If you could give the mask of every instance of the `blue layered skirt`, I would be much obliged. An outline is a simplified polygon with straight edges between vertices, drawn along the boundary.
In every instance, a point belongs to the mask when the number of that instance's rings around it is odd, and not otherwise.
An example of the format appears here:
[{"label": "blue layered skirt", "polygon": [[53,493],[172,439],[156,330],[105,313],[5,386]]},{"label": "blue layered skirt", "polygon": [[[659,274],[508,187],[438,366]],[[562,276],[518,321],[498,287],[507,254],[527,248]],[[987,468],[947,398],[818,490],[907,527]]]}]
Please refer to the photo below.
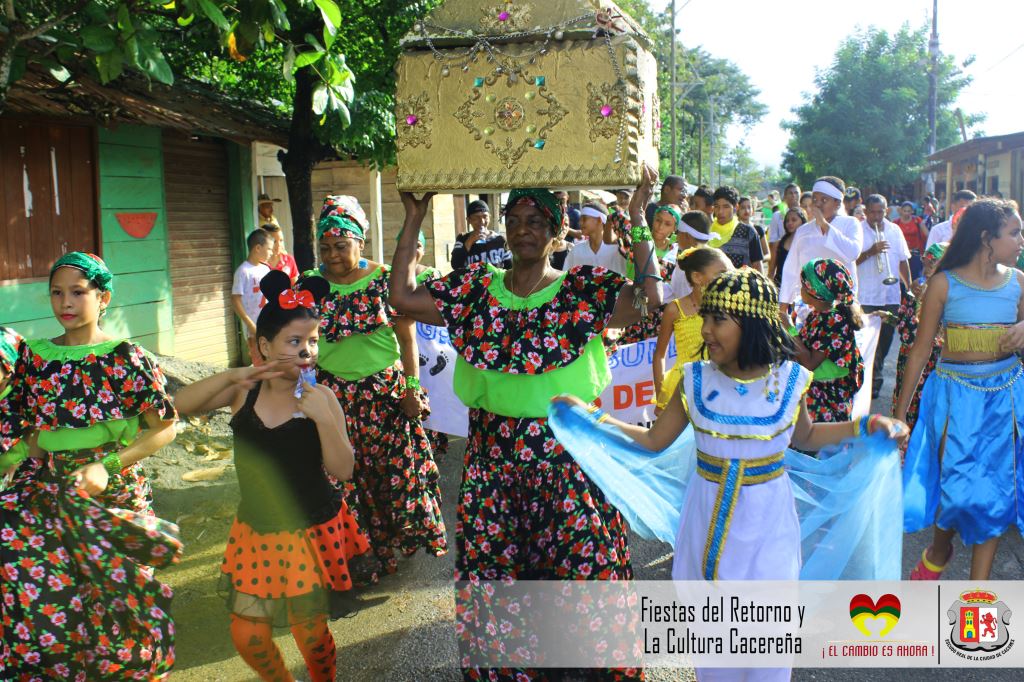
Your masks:
[{"label": "blue layered skirt", "polygon": [[[902,514],[899,461],[895,443],[879,433],[825,449],[816,458],[788,449],[784,455],[785,476],[742,489],[728,515],[732,522],[721,543],[720,579],[757,580],[799,579],[806,580],[896,580],[900,579],[902,538],[899,520]],[[686,428],[673,444],[659,453],[645,450],[612,426],[598,423],[585,410],[554,402],[549,411],[549,424],[562,445],[641,537],[660,540],[675,546],[674,579],[700,579],[704,542],[712,523],[717,486],[695,474],[699,465],[692,427]]]},{"label": "blue layered skirt", "polygon": [[909,443],[904,468],[904,527],[907,532],[915,532],[934,524],[943,529],[957,531],[966,545],[979,544],[1001,535],[1012,526],[1024,530],[1024,451],[1021,435],[1024,431],[1024,367],[1017,355],[1003,360],[985,363],[961,363],[941,360],[923,387],[919,416]]}]

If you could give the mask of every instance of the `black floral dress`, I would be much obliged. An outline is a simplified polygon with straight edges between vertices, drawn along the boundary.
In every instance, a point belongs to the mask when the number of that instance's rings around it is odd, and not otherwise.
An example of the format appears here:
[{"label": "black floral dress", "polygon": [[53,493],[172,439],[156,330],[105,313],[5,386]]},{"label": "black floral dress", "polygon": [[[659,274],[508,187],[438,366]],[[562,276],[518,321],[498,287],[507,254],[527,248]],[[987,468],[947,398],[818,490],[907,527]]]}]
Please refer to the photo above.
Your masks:
[{"label": "black floral dress", "polygon": [[[901,303],[894,320],[885,320],[889,323],[894,323],[901,342],[900,352],[897,361],[896,377],[892,402],[893,406],[897,403],[903,380],[907,358],[916,338],[919,323],[918,312],[918,300],[902,286]],[[943,347],[943,339],[940,334],[935,340],[917,388],[912,397],[906,416],[906,422],[912,431],[918,417],[921,392],[924,383],[937,364]]]},{"label": "black floral dress", "polygon": [[[488,632],[506,632],[523,628],[519,602],[491,600],[486,589],[472,589],[483,581],[530,580],[615,580],[632,578],[625,522],[554,437],[545,416],[508,416],[469,404],[469,429],[456,526],[456,582],[469,587],[458,592],[457,627],[465,679],[535,680],[548,678],[538,669],[479,668],[470,664],[495,644]],[[505,272],[484,266],[474,266],[427,285],[448,328],[460,364],[494,374],[537,377],[575,362],[592,339],[602,334],[625,280],[613,272],[587,266],[573,268],[558,282],[527,299],[531,307],[514,309],[496,297],[491,283]],[[590,671],[589,678],[627,679],[641,676],[638,670]],[[517,395],[492,396],[515,410]],[[576,392],[577,386],[566,385],[559,390]]]},{"label": "black floral dress", "polygon": [[[844,377],[822,380],[814,378],[807,393],[807,410],[812,421],[829,422],[849,421],[851,417],[854,396],[863,383],[863,361],[855,340],[853,327],[845,316],[835,308],[825,313],[811,312],[800,332],[800,339],[808,349],[826,353],[826,359],[842,370],[847,370]],[[819,366],[814,372],[818,375],[826,368]]]},{"label": "black floral dress", "polygon": [[159,369],[139,347],[124,340],[89,346],[62,347],[43,340],[23,343],[9,394],[0,404],[0,452],[11,452],[25,444],[21,439],[34,431],[47,458],[24,460],[9,487],[0,493],[0,677],[5,680],[148,680],[165,678],[174,663],[174,627],[170,612],[171,589],[153,578],[152,569],[177,561],[182,549],[175,526],[152,515],[150,486],[139,463],[110,478],[106,490],[91,500],[70,482],[72,472],[123,448],[138,436],[141,414],[155,410],[162,420],[176,418]]},{"label": "black floral dress", "polygon": [[[440,457],[448,453],[449,445],[449,439],[447,433],[427,429],[426,433],[431,445],[432,451],[435,457]],[[415,277],[418,286],[435,280],[441,278],[441,273],[436,268],[428,267]],[[420,359],[422,369],[425,360],[421,354]],[[424,419],[429,415],[429,411],[421,417]]]},{"label": "black floral dress", "polygon": [[[352,480],[345,484],[348,503],[370,539],[373,552],[387,573],[397,570],[398,554],[410,556],[421,548],[438,557],[446,553],[447,543],[441,511],[440,475],[420,419],[407,417],[400,407],[406,386],[392,324],[396,312],[388,305],[388,267],[382,266],[375,273],[351,285],[331,285],[331,292],[321,304],[321,351],[318,381],[330,387],[343,405],[349,437],[355,452],[355,467]],[[372,337],[377,341],[371,345],[358,345]]]}]

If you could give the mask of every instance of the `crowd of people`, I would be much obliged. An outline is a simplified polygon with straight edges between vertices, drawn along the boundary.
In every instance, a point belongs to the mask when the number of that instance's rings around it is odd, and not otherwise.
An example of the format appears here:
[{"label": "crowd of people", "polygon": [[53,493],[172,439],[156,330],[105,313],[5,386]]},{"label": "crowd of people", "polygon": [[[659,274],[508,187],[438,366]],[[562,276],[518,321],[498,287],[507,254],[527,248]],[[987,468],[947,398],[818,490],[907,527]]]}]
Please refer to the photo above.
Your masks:
[{"label": "crowd of people", "polygon": [[[489,205],[477,200],[467,206],[468,232],[455,241],[450,275],[423,266],[423,223],[432,196],[401,195],[406,215],[391,264],[372,262],[363,253],[369,222],[354,197],[327,196],[316,224],[320,267],[301,274],[286,250],[268,198],[261,197],[261,227],[248,236],[248,257],[235,274],[233,307],[245,329],[253,365],[228,370],[168,395],[159,367],[140,346],[105,333],[101,321],[115,291],[114,275],[98,256],[73,251],[53,263],[49,302],[64,332],[55,339],[24,339],[6,328],[0,336],[0,470],[5,476],[0,496],[0,667],[6,679],[159,679],[174,663],[171,591],[153,575],[183,553],[174,526],[155,518],[143,461],[172,440],[177,417],[230,409],[240,500],[220,567],[235,648],[262,680],[292,680],[271,634],[274,626],[289,626],[312,680],[334,680],[336,652],[328,621],[352,608],[351,590],[400,569],[402,556],[456,552],[457,633],[466,680],[546,679],[527,658],[521,668],[486,668],[478,663],[504,632],[520,629],[528,604],[494,597],[485,584],[497,580],[630,580],[629,522],[643,517],[622,490],[643,494],[646,478],[611,475],[583,443],[622,437],[645,453],[667,452],[692,424],[691,452],[698,466],[677,509],[673,578],[683,580],[796,580],[801,574],[800,525],[784,455],[791,446],[809,454],[843,441],[869,443],[871,433],[890,439],[890,457],[904,457],[904,509],[894,511],[910,532],[934,526],[934,538],[910,578],[938,580],[952,553],[955,534],[972,550],[971,579],[988,579],[1000,535],[1021,527],[1024,414],[1012,407],[1024,400],[1024,314],[1021,219],[1013,203],[958,192],[947,222],[915,219],[912,206],[900,205],[896,221],[884,195],[862,193],[834,176],[821,177],[806,194],[794,183],[763,213],[733,187],[688,189],[682,178],[667,176],[655,201],[656,173],[645,168],[643,182],[608,205],[593,199],[574,209],[565,193],[515,188],[502,208],[504,235],[493,229]],[[446,327],[457,355],[453,391],[469,409],[469,431],[454,523],[444,523],[435,454],[447,441],[422,427],[431,406],[419,380],[415,323]],[[611,380],[607,354],[616,344],[657,338],[653,371],[658,416],[652,425],[627,424],[593,405]],[[868,314],[883,318],[874,371],[876,396],[883,384],[882,365],[897,332],[901,346],[892,415],[853,415],[853,402],[866,371],[855,335]],[[642,679],[639,667],[587,672],[603,679]],[[553,404],[585,417],[561,426]],[[719,671],[701,670],[700,679],[738,679]],[[761,671],[759,679],[788,679],[789,671]],[[665,368],[673,341],[677,362]]]}]

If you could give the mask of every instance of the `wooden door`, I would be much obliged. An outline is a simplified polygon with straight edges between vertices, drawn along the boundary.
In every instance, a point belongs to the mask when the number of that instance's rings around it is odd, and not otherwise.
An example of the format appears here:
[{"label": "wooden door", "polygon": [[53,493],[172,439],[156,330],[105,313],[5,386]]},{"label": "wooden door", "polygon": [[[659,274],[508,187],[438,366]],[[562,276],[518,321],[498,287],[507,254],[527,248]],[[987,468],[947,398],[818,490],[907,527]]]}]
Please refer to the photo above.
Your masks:
[{"label": "wooden door", "polygon": [[175,335],[175,356],[225,366],[237,364],[240,357],[237,325],[231,306],[231,289],[233,274],[227,188],[227,157],[224,145],[220,140],[191,139],[178,133],[166,132],[163,143],[169,253]]}]

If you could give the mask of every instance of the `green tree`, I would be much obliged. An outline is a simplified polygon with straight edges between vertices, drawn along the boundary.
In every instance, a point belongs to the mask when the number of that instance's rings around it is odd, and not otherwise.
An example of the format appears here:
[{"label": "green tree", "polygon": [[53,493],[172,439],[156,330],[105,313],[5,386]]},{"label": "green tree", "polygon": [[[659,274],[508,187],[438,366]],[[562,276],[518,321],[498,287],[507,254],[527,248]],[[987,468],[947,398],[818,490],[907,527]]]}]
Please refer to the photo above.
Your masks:
[{"label": "green tree", "polygon": [[230,95],[273,103],[291,120],[288,150],[282,157],[292,212],[296,258],[302,268],[313,266],[311,173],[315,164],[340,150],[381,163],[393,158],[393,65],[399,49],[398,41],[418,15],[423,15],[435,0],[145,0],[0,0],[0,113],[10,85],[21,77],[30,62],[40,63],[66,86],[83,69],[104,83],[112,83],[129,69],[170,86],[177,73],[202,80]]},{"label": "green tree", "polygon": [[[281,40],[240,60],[222,52],[198,49],[194,43],[184,42],[170,58],[186,75],[206,82],[239,99],[269,102],[292,119],[288,148],[281,156],[291,207],[296,258],[303,269],[314,263],[311,231],[313,198],[311,188],[311,174],[316,162],[339,155],[353,157],[380,166],[395,163],[394,120],[395,65],[401,50],[400,39],[410,30],[413,23],[436,5],[440,0],[334,0],[342,18],[343,28],[337,32],[322,61],[289,48],[310,34],[316,38],[323,26],[324,14],[300,0],[283,0],[292,24],[287,31],[277,31]],[[338,74],[341,67],[352,76],[345,78],[345,110],[334,117],[321,109],[324,94],[323,84]]]},{"label": "green tree", "polygon": [[[710,142],[713,133],[716,153],[720,158],[726,151],[726,132],[733,125],[749,127],[761,120],[768,110],[758,99],[760,92],[738,66],[727,59],[713,57],[701,48],[686,48],[672,30],[668,12],[654,13],[645,0],[617,0],[617,5],[634,18],[652,39],[654,52],[659,64],[658,81],[662,121],[660,153],[662,159],[661,168],[663,175],[671,168],[671,97],[677,97],[677,169],[687,180],[694,183],[701,177],[705,182],[711,181]],[[672,40],[676,40],[676,83],[680,90],[676,93],[671,92],[670,52]],[[714,105],[715,131],[710,130],[712,101]],[[680,30],[685,37],[687,27],[683,25]]]},{"label": "green tree", "polygon": [[[822,174],[837,175],[863,188],[870,187],[886,191],[913,182],[920,172],[928,149],[928,27],[911,30],[906,24],[893,35],[872,27],[848,38],[840,45],[830,66],[815,77],[817,91],[795,110],[796,120],[783,124],[792,134],[782,165],[800,182],[806,184]],[[942,148],[958,142],[958,129],[953,112],[955,99],[972,80],[959,69],[951,56],[940,56],[937,69],[938,99],[936,122],[937,147]],[[967,116],[968,127],[980,123],[982,116]]]}]

